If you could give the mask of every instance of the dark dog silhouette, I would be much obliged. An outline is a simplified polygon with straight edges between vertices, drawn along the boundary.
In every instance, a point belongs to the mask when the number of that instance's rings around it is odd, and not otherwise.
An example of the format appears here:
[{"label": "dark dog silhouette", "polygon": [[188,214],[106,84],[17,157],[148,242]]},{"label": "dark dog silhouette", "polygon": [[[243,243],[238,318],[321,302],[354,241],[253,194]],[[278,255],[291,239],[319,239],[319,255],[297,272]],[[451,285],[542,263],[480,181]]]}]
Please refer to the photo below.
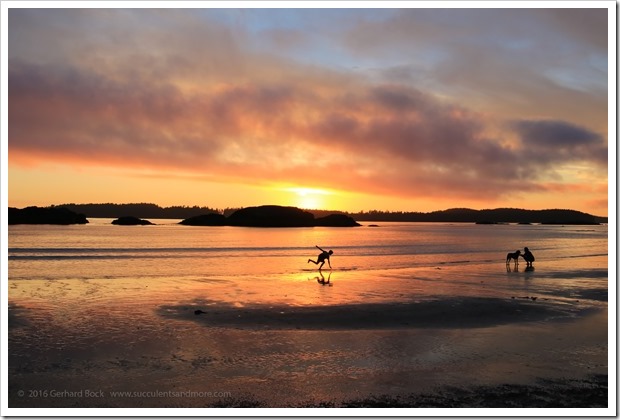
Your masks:
[{"label": "dark dog silhouette", "polygon": [[515,261],[515,265],[518,265],[518,259],[520,255],[521,257],[521,252],[522,251],[518,250],[513,253],[508,253],[506,259],[506,264],[509,264],[511,260],[514,260]]}]

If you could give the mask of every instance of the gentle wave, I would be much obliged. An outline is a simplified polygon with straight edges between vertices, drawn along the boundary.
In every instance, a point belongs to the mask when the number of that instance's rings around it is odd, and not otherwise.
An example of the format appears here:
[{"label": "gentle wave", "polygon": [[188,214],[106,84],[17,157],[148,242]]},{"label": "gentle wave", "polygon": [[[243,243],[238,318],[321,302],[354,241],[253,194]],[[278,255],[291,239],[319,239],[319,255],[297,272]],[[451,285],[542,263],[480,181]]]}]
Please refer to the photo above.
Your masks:
[{"label": "gentle wave", "polygon": [[[167,249],[111,249],[107,250],[101,249],[84,250],[54,249],[38,250],[37,254],[30,250],[9,251],[17,255],[8,254],[8,260],[17,261],[50,261],[73,260],[131,260],[160,259],[189,259],[196,258],[198,254],[205,258],[235,257],[240,258],[277,258],[281,257],[292,258],[305,258],[309,253],[298,254],[273,252],[275,248],[239,248],[189,249],[185,248]],[[417,266],[450,265],[456,264],[489,263],[501,262],[504,258],[480,258],[462,259],[440,258],[450,256],[458,256],[457,253],[434,254],[436,258],[432,258],[424,261],[410,262],[406,265]],[[558,256],[557,259],[571,259],[608,256],[605,254],[595,253],[593,254],[579,254]],[[376,257],[381,256],[385,257],[409,255],[414,256],[424,254],[412,253],[386,253],[377,254],[364,254],[364,257]],[[248,251],[264,253],[255,255],[248,255]],[[291,251],[291,248],[283,248],[279,251]],[[262,251],[272,251],[267,254]]]},{"label": "gentle wave", "polygon": [[82,254],[95,253],[99,254],[106,253],[172,253],[195,252],[228,252],[263,251],[302,250],[307,251],[307,248],[297,247],[208,247],[210,248],[200,247],[190,248],[184,247],[182,248],[177,247],[173,248],[9,248],[9,254],[14,253],[36,253],[40,254],[55,253],[65,253]]},{"label": "gentle wave", "polygon": [[[275,247],[182,247],[148,248],[14,248],[8,248],[9,259],[20,259],[46,257],[54,257],[61,258],[67,254],[72,258],[92,258],[93,256],[111,258],[123,258],[128,255],[138,258],[146,256],[173,254],[181,257],[185,254],[192,256],[199,254],[223,254],[240,256],[253,254],[268,256],[287,256],[306,255],[313,256],[319,251],[305,247]],[[347,246],[335,248],[335,253],[340,256],[366,256],[370,257],[379,256],[419,255],[447,255],[464,254],[463,250],[456,247],[452,249],[440,248],[426,245],[396,244],[384,245]],[[473,250],[467,250],[466,254],[479,254],[489,252],[485,250]]]},{"label": "gentle wave", "polygon": [[[592,232],[577,234],[558,228],[541,230],[521,229],[495,226],[492,230],[473,227],[434,225],[387,225],[381,229],[357,230],[279,230],[225,229],[206,231],[173,226],[164,230],[153,229],[141,230],[139,235],[128,235],[110,226],[92,226],[87,229],[42,231],[39,227],[22,228],[10,231],[8,253],[10,280],[84,278],[106,279],[127,278],[152,278],[175,279],[192,277],[253,278],[285,275],[302,277],[318,267],[308,262],[320,253],[313,245],[335,250],[330,264],[336,269],[354,268],[359,272],[379,270],[426,269],[488,265],[491,273],[505,273],[504,264],[507,251],[530,245],[540,265],[537,276],[559,268],[591,267],[586,257],[605,258],[607,249],[606,228],[593,236]],[[479,267],[472,272],[488,269]]]}]

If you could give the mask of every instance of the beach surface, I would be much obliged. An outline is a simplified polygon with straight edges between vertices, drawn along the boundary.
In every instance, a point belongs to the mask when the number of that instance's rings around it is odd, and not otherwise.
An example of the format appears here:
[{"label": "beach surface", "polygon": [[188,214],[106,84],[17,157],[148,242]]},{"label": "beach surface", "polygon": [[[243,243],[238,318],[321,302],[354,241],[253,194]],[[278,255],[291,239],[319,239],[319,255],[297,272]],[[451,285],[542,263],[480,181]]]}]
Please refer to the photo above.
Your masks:
[{"label": "beach surface", "polygon": [[[142,279],[136,278],[9,281],[9,407],[511,407],[607,407],[608,327],[606,257],[590,257],[577,271],[548,267],[544,272],[470,266],[465,270],[457,264],[420,269],[305,271],[279,276],[268,275],[230,279],[224,276]],[[552,287],[561,273],[563,288]]]}]

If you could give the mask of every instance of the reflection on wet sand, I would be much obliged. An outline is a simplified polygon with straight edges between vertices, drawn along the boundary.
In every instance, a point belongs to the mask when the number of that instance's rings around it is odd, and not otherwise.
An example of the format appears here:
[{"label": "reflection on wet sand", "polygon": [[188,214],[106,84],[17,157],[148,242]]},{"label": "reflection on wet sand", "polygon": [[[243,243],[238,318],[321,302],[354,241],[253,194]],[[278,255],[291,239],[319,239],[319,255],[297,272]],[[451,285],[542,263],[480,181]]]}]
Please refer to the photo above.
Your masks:
[{"label": "reflection on wet sand", "polygon": [[[9,320],[9,402],[10,406],[158,406],[204,406],[219,404],[217,400],[127,399],[109,397],[101,400],[71,399],[20,399],[16,391],[23,389],[88,389],[96,385],[106,392],[117,390],[163,390],[234,391],[235,397],[271,407],[319,404],[378,395],[402,395],[412,392],[427,392],[430,387],[499,384],[503,383],[532,384],[539,378],[581,378],[588,374],[607,373],[607,282],[601,272],[580,269],[563,280],[563,288],[558,290],[555,270],[538,270],[528,278],[524,272],[498,274],[498,270],[469,272],[457,267],[434,270],[411,270],[336,272],[310,277],[306,271],[284,276],[242,278],[204,277],[140,279],[42,280],[10,281]],[[584,284],[580,273],[597,280]]]},{"label": "reflection on wet sand", "polygon": [[322,271],[319,271],[319,276],[316,276],[315,278],[317,282],[318,283],[322,285],[327,285],[331,287],[333,284],[329,281],[331,281],[331,277],[332,273],[330,272],[328,273],[328,277],[326,281],[324,274],[323,275]]}]

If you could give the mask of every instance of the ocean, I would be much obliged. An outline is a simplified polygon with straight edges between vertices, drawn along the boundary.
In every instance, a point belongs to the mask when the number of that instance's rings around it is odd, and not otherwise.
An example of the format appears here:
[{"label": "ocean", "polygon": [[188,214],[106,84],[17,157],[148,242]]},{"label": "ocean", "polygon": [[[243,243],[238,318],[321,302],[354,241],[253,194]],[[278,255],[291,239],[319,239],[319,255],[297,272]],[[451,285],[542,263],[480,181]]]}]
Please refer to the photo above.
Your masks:
[{"label": "ocean", "polygon": [[145,279],[162,276],[184,277],[217,275],[234,277],[265,275],[298,275],[308,270],[307,258],[315,259],[319,252],[314,245],[335,250],[333,261],[335,270],[386,270],[449,265],[467,266],[485,264],[502,267],[506,254],[528,246],[546,266],[574,268],[585,258],[607,256],[607,226],[494,225],[380,222],[377,227],[339,228],[259,228],[182,226],[175,220],[154,220],[155,226],[116,226],[110,224],[112,219],[90,219],[90,224],[67,226],[39,225],[17,225],[9,227],[9,263],[11,280],[46,279],[84,279],[133,277]]},{"label": "ocean", "polygon": [[[95,402],[78,397],[19,399],[17,392],[26,389],[57,389],[61,382],[71,396],[97,384],[104,391],[186,390],[225,391],[272,407],[372,395],[398,395],[444,385],[497,384],[509,378],[515,383],[531,383],[539,378],[578,377],[607,370],[608,226],[504,225],[375,222],[356,228],[263,228],[182,226],[175,220],[151,220],[155,226],[115,226],[110,219],[90,219],[90,224],[70,226],[20,225],[8,226],[9,396],[12,406],[91,406]],[[206,401],[157,399],[120,399],[108,397],[103,406],[202,406]],[[523,260],[505,265],[506,254],[528,246],[537,259],[529,269]],[[335,251],[321,272],[309,261],[321,253],[315,246]]]},{"label": "ocean", "polygon": [[[130,279],[137,284],[147,285],[151,282],[220,279],[241,288],[260,281],[300,281],[317,273],[316,267],[306,260],[315,259],[320,252],[314,245],[335,251],[331,259],[333,283],[352,272],[370,272],[374,276],[407,274],[411,271],[454,269],[477,278],[483,275],[506,279],[506,253],[528,247],[537,258],[533,271],[527,273],[525,261],[521,258],[517,273],[541,280],[551,288],[562,289],[575,286],[573,279],[578,272],[593,272],[583,279],[582,286],[596,288],[607,282],[607,226],[493,225],[424,223],[378,223],[378,227],[338,228],[259,228],[182,226],[175,220],[154,220],[155,226],[111,226],[111,219],[90,219],[90,224],[73,226],[19,225],[9,227],[9,278],[11,282],[30,280],[105,280],[110,281]],[[435,295],[433,284],[429,284],[428,290],[415,289],[416,294]],[[394,297],[389,289],[382,298],[388,301]],[[450,288],[450,278],[442,279],[443,286]],[[405,280],[401,293],[407,294],[407,284]],[[562,282],[564,275],[570,279],[568,285]],[[326,263],[322,274],[329,273]],[[381,295],[380,287],[374,294]]]}]

